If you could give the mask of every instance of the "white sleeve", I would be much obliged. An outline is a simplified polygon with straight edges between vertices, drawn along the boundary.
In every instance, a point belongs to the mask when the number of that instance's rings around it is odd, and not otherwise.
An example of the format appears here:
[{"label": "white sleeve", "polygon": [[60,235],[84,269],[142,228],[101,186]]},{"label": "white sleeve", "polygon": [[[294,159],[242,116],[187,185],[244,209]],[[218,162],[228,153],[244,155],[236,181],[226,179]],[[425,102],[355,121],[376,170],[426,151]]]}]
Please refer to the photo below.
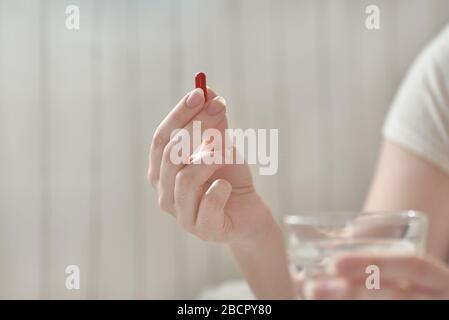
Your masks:
[{"label": "white sleeve", "polygon": [[383,129],[384,138],[395,143],[412,152],[426,159],[449,174],[449,26],[434,40],[423,51],[415,62],[401,85],[390,110]]}]

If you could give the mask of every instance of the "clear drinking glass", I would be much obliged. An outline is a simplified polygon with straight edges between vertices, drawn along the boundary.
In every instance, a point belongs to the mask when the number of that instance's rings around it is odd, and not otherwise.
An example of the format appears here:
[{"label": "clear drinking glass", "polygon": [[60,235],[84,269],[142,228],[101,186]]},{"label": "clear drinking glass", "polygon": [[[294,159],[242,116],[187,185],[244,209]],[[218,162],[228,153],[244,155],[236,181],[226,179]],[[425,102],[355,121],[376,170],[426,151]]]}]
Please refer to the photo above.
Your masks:
[{"label": "clear drinking glass", "polygon": [[328,259],[337,255],[350,252],[401,254],[415,254],[419,255],[424,253],[427,228],[427,217],[423,213],[416,211],[399,211],[395,212],[368,212],[364,213],[348,212],[322,212],[284,216],[284,222],[289,260],[296,270],[305,272],[305,281],[321,275]]}]

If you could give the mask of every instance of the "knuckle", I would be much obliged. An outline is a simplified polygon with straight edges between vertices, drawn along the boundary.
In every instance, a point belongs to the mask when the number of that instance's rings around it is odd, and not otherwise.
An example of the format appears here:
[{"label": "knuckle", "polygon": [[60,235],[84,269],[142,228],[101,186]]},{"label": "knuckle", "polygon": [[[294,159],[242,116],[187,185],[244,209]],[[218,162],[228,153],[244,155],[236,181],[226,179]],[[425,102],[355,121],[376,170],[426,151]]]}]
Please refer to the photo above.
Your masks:
[{"label": "knuckle", "polygon": [[202,228],[198,230],[197,231],[195,234],[200,240],[205,241],[212,241],[213,239],[212,235],[211,237],[211,232]]},{"label": "knuckle", "polygon": [[150,184],[151,185],[155,188],[157,187],[158,180],[159,178],[157,172],[156,172],[150,168],[148,171],[147,176],[147,180]]},{"label": "knuckle", "polygon": [[158,200],[158,204],[161,209],[165,212],[170,213],[172,213],[172,207],[170,203],[164,195],[165,194],[160,194]]},{"label": "knuckle", "polygon": [[165,144],[165,140],[163,136],[163,135],[159,129],[157,129],[154,134],[153,136],[152,143],[153,147],[158,148],[163,148]]},{"label": "knuckle", "polygon": [[204,241],[208,241],[209,239],[207,235],[203,232],[198,232],[195,234],[200,240]]},{"label": "knuckle", "polygon": [[205,226],[204,224],[203,226],[196,229],[195,235],[201,240],[211,242],[222,242],[225,238],[225,236],[222,230],[217,230],[217,228],[209,227]]},{"label": "knuckle", "polygon": [[183,170],[179,172],[177,172],[175,180],[176,180],[176,184],[181,188],[187,188],[191,187],[193,182],[194,182],[194,176],[188,171]]},{"label": "knuckle", "polygon": [[177,218],[177,222],[180,227],[187,232],[194,234],[195,234],[195,230],[193,222],[181,218],[181,216],[180,214]]},{"label": "knuckle", "polygon": [[165,147],[163,153],[163,161],[166,163],[171,163],[171,154],[172,146],[169,142]]}]

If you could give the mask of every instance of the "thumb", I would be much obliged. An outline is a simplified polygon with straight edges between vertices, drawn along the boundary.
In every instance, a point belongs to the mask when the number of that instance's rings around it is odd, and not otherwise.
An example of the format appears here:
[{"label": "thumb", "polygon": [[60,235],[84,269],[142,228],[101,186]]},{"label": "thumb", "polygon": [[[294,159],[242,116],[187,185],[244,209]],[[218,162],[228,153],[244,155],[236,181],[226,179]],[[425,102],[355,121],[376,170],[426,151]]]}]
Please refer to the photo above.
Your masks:
[{"label": "thumb", "polygon": [[198,213],[196,224],[197,229],[202,238],[211,241],[223,241],[227,230],[230,228],[230,222],[229,218],[225,216],[224,208],[230,196],[232,190],[232,186],[228,181],[221,179],[216,179],[210,186],[203,196],[200,203]]}]

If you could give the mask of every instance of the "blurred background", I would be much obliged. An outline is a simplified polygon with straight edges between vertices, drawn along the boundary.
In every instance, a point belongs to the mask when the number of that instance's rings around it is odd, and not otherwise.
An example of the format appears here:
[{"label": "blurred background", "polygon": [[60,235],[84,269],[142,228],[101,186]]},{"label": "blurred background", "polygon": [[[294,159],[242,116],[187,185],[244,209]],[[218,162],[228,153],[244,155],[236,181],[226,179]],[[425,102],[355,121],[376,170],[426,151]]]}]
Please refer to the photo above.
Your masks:
[{"label": "blurred background", "polygon": [[[196,298],[205,289],[240,276],[224,246],[203,243],[179,230],[173,219],[158,208],[156,195],[146,182],[147,157],[153,130],[172,107],[193,85],[193,74],[200,70],[207,73],[209,85],[226,98],[232,126],[242,128],[278,128],[280,137],[279,172],[273,176],[255,176],[257,188],[270,205],[277,219],[288,213],[312,210],[358,210],[362,205],[376,161],[383,119],[402,77],[418,52],[449,20],[449,0],[338,0],[216,0],[94,0],[0,0],[0,298]],[[72,263],[81,268],[81,290],[65,289],[65,267]],[[372,3],[380,7],[381,30],[367,30],[365,8]],[[79,31],[67,30],[65,9],[69,4],[80,7],[81,27]]]}]

